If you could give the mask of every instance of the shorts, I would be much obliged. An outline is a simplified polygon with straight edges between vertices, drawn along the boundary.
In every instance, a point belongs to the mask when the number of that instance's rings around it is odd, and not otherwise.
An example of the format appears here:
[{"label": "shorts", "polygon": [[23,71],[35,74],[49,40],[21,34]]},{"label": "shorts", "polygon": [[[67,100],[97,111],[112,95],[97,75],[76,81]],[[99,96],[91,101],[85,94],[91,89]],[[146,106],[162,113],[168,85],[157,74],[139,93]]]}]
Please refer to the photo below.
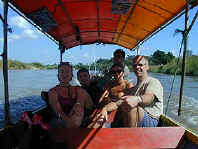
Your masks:
[{"label": "shorts", "polygon": [[147,112],[144,112],[144,116],[143,120],[138,123],[138,127],[157,127],[159,121],[157,119],[153,118],[149,115],[148,116]]}]

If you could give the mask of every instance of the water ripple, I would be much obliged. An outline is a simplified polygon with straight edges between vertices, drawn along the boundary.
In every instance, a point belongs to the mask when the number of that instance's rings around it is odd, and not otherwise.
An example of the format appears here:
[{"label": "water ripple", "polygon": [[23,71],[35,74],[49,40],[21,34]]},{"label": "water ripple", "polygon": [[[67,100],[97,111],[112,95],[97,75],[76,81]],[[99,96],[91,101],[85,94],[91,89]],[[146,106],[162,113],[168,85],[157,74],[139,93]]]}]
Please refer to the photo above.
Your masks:
[{"label": "water ripple", "polygon": [[[33,111],[39,109],[39,108],[44,106],[47,104],[42,100],[41,96],[29,96],[27,97],[19,98],[11,101],[10,103],[10,107],[11,121],[14,123],[16,123],[19,119],[21,115],[22,112],[27,111]],[[4,123],[3,123],[5,116],[4,118],[4,113],[2,112],[0,112],[0,128],[4,127]],[[4,111],[4,105],[2,104],[0,104],[0,111]]]}]

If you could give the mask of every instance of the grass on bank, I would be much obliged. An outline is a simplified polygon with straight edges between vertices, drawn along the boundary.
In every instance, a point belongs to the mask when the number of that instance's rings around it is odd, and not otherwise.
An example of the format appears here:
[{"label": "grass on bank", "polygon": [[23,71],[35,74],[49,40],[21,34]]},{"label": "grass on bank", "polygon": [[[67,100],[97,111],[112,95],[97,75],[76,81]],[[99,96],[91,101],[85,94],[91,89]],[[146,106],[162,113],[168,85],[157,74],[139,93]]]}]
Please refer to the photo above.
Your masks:
[{"label": "grass on bank", "polygon": [[[164,73],[167,74],[174,74],[176,72],[177,76],[179,74],[181,74],[182,70],[182,59],[180,59],[178,66],[177,63],[177,59],[174,59],[174,60],[165,65],[156,65],[150,66],[150,72]],[[191,76],[198,76],[198,56],[189,56],[188,58],[187,56],[186,63],[186,75]]]},{"label": "grass on bank", "polygon": [[[30,63],[25,63],[15,60],[8,60],[8,69],[12,70],[16,70],[17,68],[17,70],[28,69],[36,69],[34,70],[39,69],[56,69],[57,67],[57,65],[56,64],[52,65],[44,65],[40,63],[36,62]],[[0,61],[0,68],[2,69],[3,66],[2,61],[1,59]]]}]

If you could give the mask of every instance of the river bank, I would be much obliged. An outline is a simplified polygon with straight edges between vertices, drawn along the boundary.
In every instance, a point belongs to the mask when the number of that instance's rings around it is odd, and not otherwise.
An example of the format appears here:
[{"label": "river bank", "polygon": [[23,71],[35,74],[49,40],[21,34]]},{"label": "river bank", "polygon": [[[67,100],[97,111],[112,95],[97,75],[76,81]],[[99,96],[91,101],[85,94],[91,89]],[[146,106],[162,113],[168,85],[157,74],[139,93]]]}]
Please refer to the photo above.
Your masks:
[{"label": "river bank", "polygon": [[[176,72],[177,75],[180,75],[182,71],[182,67],[181,66],[182,64],[180,59],[179,63],[177,58],[175,58],[166,64],[161,64],[159,65],[153,64],[151,60],[150,61],[150,70],[148,71],[155,73],[172,74],[173,76]],[[9,70],[42,70],[57,69],[57,64],[49,65],[44,65],[40,63],[36,62],[30,63],[26,63],[14,60],[9,60],[8,62],[8,66]],[[198,56],[188,56],[186,62],[186,73],[184,73],[188,76],[198,76]],[[97,69],[102,71],[102,72],[107,69],[112,65],[112,60],[104,59],[100,59],[100,60],[93,64],[90,64],[90,68],[92,69],[93,68],[94,69],[96,63],[96,65]],[[133,70],[131,62],[132,57],[128,57],[126,60],[126,64],[129,68],[132,73],[133,71]],[[78,69],[83,67],[89,69],[89,65],[77,64],[72,66],[76,69]],[[2,70],[2,62],[0,59],[0,67]]]},{"label": "river bank", "polygon": [[[151,65],[150,68],[150,72],[156,73],[173,74],[174,76],[175,72],[178,76],[179,75],[182,73],[182,61],[177,62],[178,60],[179,59],[174,59],[174,60],[170,62],[165,65]],[[198,56],[189,56],[191,57],[187,57],[186,62],[186,67],[185,71],[186,69],[185,75],[188,76],[198,76]]]}]

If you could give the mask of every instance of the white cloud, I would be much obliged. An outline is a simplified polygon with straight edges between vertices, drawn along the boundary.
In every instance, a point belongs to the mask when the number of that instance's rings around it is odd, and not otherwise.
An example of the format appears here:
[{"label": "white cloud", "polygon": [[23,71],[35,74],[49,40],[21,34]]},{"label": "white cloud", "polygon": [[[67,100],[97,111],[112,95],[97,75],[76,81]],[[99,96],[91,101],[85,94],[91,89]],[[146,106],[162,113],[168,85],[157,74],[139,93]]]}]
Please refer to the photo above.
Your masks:
[{"label": "white cloud", "polygon": [[[8,38],[8,43],[13,42],[11,41],[16,40],[20,38],[20,36],[15,34],[11,34],[13,35],[9,35]],[[0,42],[3,42],[3,38],[0,38]]]},{"label": "white cloud", "polygon": [[15,40],[13,39],[26,38],[30,38],[34,39],[38,38],[37,34],[36,33],[32,28],[32,27],[23,17],[19,16],[14,16],[10,18],[9,23],[10,26],[14,26],[20,29],[22,29],[22,33],[20,33],[20,34],[16,36],[15,34],[12,39]]},{"label": "white cloud", "polygon": [[[147,44],[148,45],[140,46],[139,50],[139,54],[142,55],[148,56],[153,54],[156,50],[156,49],[151,46]],[[136,50],[136,52],[137,52],[137,51]]]},{"label": "white cloud", "polygon": [[11,40],[16,40],[21,38],[19,35],[15,34],[11,34],[7,37]]},{"label": "white cloud", "polygon": [[28,37],[34,39],[38,38],[38,37],[32,29],[25,29],[22,34],[24,38],[25,37]]},{"label": "white cloud", "polygon": [[[24,38],[31,38],[36,39],[37,37],[32,30],[23,30],[25,31],[21,34],[15,34],[13,33],[8,35],[8,41],[10,44],[10,42]],[[0,41],[3,41],[2,37],[1,39],[0,37]]]},{"label": "white cloud", "polygon": [[23,17],[19,16],[14,16],[10,18],[9,23],[11,25],[15,26],[19,28],[26,29],[30,29],[31,27],[31,26]]}]

